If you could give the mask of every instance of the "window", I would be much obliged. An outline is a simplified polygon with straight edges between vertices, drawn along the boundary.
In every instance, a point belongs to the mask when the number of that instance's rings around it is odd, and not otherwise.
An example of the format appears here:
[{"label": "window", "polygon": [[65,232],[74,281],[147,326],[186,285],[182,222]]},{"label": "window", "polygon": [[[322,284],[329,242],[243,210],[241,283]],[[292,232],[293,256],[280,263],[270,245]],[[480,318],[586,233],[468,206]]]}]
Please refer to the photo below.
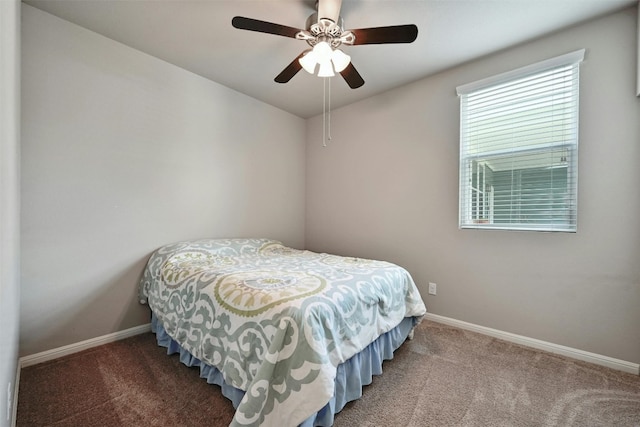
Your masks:
[{"label": "window", "polygon": [[460,149],[459,228],[478,228],[575,232],[577,224],[577,176],[579,65],[584,56],[584,49],[490,78],[457,87],[461,108]]}]

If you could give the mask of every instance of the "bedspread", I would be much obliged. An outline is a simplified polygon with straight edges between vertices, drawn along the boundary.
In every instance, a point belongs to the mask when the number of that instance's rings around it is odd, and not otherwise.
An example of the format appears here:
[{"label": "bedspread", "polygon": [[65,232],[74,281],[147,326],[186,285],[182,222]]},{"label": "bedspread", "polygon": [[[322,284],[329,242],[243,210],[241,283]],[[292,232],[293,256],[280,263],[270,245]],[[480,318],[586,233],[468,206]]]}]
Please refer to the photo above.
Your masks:
[{"label": "bedspread", "polygon": [[227,383],[246,392],[236,412],[231,426],[295,426],[323,407],[333,395],[336,367],[360,351],[379,336],[395,327],[404,317],[423,316],[427,310],[409,273],[401,267],[387,262],[336,256],[292,249],[269,239],[227,239],[182,242],[162,247],[151,256],[140,283],[140,303],[148,303],[169,335],[196,357],[219,369]]}]

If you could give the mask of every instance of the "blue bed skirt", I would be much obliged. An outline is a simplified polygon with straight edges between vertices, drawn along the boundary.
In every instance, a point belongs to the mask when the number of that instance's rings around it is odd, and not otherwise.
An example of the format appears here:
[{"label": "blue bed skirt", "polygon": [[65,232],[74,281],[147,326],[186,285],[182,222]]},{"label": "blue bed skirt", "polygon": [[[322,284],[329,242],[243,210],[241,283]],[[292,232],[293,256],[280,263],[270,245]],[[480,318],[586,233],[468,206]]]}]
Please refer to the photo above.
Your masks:
[{"label": "blue bed skirt", "polygon": [[[362,395],[362,388],[372,382],[373,376],[382,374],[382,365],[384,360],[393,359],[393,353],[407,338],[418,322],[418,318],[405,318],[397,327],[382,335],[359,353],[337,367],[334,396],[322,409],[303,422],[299,427],[328,427],[333,425],[334,415],[341,411],[348,402],[359,399]],[[224,396],[230,400],[236,409],[244,395],[244,391],[233,387],[225,383],[221,373],[218,369],[203,362],[192,355],[169,336],[152,311],[151,326],[159,346],[167,348],[167,354],[179,353],[181,362],[190,367],[199,367],[201,377],[206,379],[208,383],[220,386]]]}]

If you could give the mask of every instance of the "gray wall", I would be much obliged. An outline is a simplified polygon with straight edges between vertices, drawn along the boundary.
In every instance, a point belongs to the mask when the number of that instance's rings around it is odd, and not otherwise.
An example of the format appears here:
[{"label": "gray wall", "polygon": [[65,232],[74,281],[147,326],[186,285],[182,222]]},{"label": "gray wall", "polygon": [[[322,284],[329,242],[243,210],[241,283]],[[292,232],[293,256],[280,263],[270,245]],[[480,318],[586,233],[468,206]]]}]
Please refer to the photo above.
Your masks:
[{"label": "gray wall", "polygon": [[[636,98],[636,8],[631,8],[447,71],[332,112],[332,142],[326,149],[321,146],[322,117],[310,118],[307,128],[307,201],[306,243],[308,249],[392,260],[406,267],[413,274],[431,313],[632,362],[640,363],[640,224],[637,217],[640,210],[640,99]],[[582,48],[588,49],[581,68],[578,232],[574,234],[475,230],[458,230],[459,101],[454,90],[457,86]],[[427,296],[428,281],[438,283],[438,296]]]},{"label": "gray wall", "polygon": [[[135,300],[136,283],[149,253],[163,243],[195,237],[261,236],[277,238],[294,247],[392,260],[410,269],[432,313],[634,362],[640,362],[640,309],[640,228],[634,216],[640,209],[640,193],[633,191],[640,175],[636,164],[640,154],[640,101],[635,97],[636,9],[630,9],[448,71],[332,112],[333,142],[325,149],[320,143],[322,117],[303,120],[23,4],[22,250],[21,355],[27,355],[146,323],[148,311]],[[577,234],[457,230],[459,114],[455,86],[581,48],[587,48],[587,58],[582,66],[580,143],[579,224]],[[3,179],[2,202],[15,216],[2,226],[17,225],[17,182]],[[5,310],[5,291],[17,298],[17,289],[2,277],[3,316],[18,316],[15,309]],[[438,282],[438,296],[427,296],[428,281]],[[17,243],[2,236],[2,244],[15,248]],[[17,255],[2,264],[4,276],[6,263],[17,266]],[[1,354],[13,360],[11,346]],[[1,374],[12,378],[11,367]],[[18,323],[8,322],[16,334]]]},{"label": "gray wall", "polygon": [[85,340],[149,322],[147,307],[137,304],[137,283],[149,254],[162,244],[190,238],[250,236],[276,238],[293,247],[304,247],[305,120],[275,108],[29,6],[23,4],[22,179],[22,280],[20,354],[27,355]]},{"label": "gray wall", "polygon": [[20,4],[19,0],[0,1],[0,85],[0,150],[0,325],[2,325],[2,340],[0,344],[0,426],[11,426],[11,407],[8,403],[9,398],[12,402],[18,358],[19,314],[20,234],[20,197],[19,154],[20,108]]}]

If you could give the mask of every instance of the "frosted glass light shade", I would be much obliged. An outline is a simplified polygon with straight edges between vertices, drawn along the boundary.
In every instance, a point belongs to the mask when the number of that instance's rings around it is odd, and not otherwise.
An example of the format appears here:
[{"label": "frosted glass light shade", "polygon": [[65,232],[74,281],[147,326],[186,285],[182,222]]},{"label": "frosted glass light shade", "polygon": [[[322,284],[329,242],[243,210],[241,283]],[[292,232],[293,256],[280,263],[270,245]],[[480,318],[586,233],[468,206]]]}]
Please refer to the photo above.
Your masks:
[{"label": "frosted glass light shade", "polygon": [[316,56],[318,62],[322,64],[322,63],[330,61],[332,56],[333,51],[330,45],[326,41],[321,41],[314,46],[312,50]]},{"label": "frosted glass light shade", "polygon": [[315,74],[315,69],[318,62],[316,54],[310,49],[303,57],[298,60],[300,64],[304,70],[311,74]]},{"label": "frosted glass light shade", "polygon": [[323,62],[320,63],[320,67],[318,72],[318,76],[321,77],[332,77],[335,75],[333,71],[333,68],[331,64],[331,60]]},{"label": "frosted glass light shade", "polygon": [[344,70],[348,66],[350,62],[351,57],[338,49],[336,49],[332,52],[331,59],[336,72],[340,72]]}]

